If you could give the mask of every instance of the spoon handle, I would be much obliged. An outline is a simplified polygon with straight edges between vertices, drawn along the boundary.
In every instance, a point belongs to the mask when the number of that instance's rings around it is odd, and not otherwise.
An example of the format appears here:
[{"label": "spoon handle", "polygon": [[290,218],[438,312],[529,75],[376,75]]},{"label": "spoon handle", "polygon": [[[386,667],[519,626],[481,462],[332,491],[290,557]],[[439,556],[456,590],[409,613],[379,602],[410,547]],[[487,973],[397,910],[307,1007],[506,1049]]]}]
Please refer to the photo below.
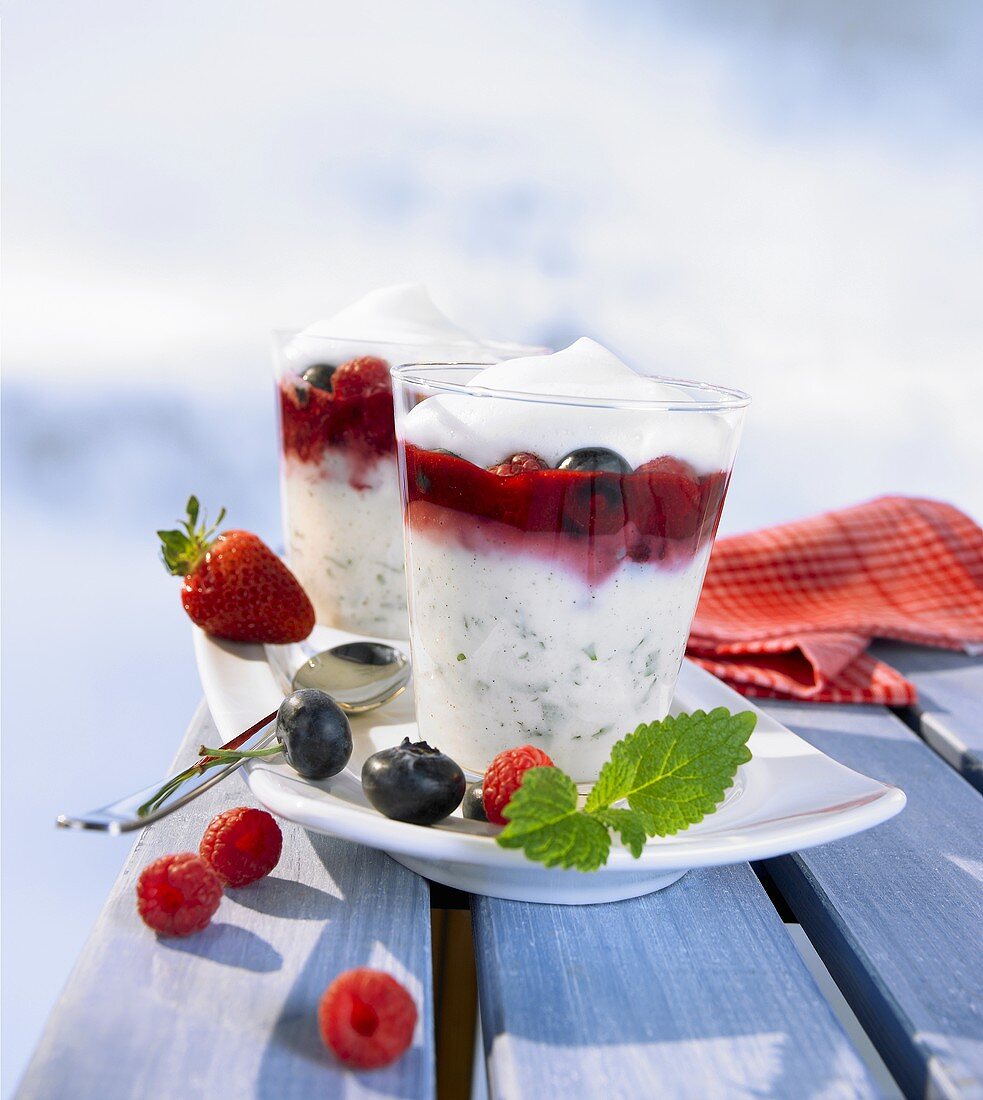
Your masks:
[{"label": "spoon handle", "polygon": [[[242,761],[235,761],[223,766],[205,770],[216,758],[202,755],[194,765],[178,774],[100,808],[81,815],[61,814],[57,819],[57,826],[64,828],[93,830],[119,834],[139,829],[167,815],[191,801],[226,778],[241,766]],[[274,732],[266,728],[275,720],[277,712],[273,711],[221,747],[228,750],[264,748],[274,740]],[[174,789],[159,797],[173,783]]]}]

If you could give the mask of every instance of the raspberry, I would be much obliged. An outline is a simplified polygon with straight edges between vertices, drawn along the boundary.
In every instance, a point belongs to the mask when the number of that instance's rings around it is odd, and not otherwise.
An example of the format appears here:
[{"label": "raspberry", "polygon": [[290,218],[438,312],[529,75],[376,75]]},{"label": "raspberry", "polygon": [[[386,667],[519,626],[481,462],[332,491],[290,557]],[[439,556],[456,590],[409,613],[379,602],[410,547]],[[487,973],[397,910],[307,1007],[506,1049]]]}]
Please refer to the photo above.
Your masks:
[{"label": "raspberry", "polygon": [[332,377],[335,401],[345,403],[360,401],[379,393],[391,393],[389,367],[385,360],[371,356],[364,356],[350,360],[339,367]]},{"label": "raspberry", "polygon": [[669,455],[665,455],[646,462],[637,469],[636,473],[659,474],[670,475],[695,480],[697,475],[694,469],[689,463]]},{"label": "raspberry", "polygon": [[219,814],[209,823],[200,844],[199,853],[226,886],[237,887],[244,886],[265,876],[275,867],[280,857],[282,846],[282,833],[274,818],[268,812],[248,807],[238,807]]},{"label": "raspberry", "polygon": [[489,471],[503,477],[508,477],[528,472],[535,472],[545,470],[549,468],[546,462],[538,456],[529,452],[520,452],[513,455],[501,463],[488,467]]},{"label": "raspberry", "polygon": [[499,825],[507,824],[502,812],[521,784],[523,772],[532,767],[554,765],[549,756],[541,750],[530,745],[503,751],[496,756],[485,772],[482,784],[484,809],[488,822]]},{"label": "raspberry", "polygon": [[331,984],[321,998],[318,1011],[319,1029],[324,1042],[342,1063],[353,1068],[369,1069],[388,1065],[401,1056],[410,1046],[417,1019],[417,1009],[412,997],[402,985],[387,973],[367,968],[357,968],[341,973]]},{"label": "raspberry", "polygon": [[155,931],[166,936],[186,936],[202,930],[207,926],[218,907],[222,896],[222,883],[208,863],[194,853],[186,852],[164,856],[150,864],[142,871],[136,887],[138,912],[146,924]]}]

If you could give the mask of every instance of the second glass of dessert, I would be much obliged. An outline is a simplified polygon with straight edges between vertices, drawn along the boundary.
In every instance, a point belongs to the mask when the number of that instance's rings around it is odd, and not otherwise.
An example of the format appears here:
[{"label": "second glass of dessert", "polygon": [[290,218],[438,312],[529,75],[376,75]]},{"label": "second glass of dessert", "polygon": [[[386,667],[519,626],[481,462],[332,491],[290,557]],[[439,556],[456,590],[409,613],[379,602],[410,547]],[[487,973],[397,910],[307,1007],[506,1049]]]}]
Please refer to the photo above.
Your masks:
[{"label": "second glass of dessert", "polygon": [[406,545],[416,706],[420,732],[471,772],[481,773],[499,751],[526,743],[539,746],[578,783],[595,780],[614,743],[639,725],[667,715],[710,554],[749,397],[736,391],[640,375],[594,342],[582,339],[563,352],[489,366],[453,364],[404,366],[393,371]]},{"label": "second glass of dessert", "polygon": [[492,363],[511,353],[534,350],[476,340],[439,313],[420,283],[378,289],[334,317],[301,330],[274,334],[281,441],[281,497],[288,562],[313,602],[319,623],[393,639],[408,637],[401,512],[398,492],[390,366],[438,358]]}]

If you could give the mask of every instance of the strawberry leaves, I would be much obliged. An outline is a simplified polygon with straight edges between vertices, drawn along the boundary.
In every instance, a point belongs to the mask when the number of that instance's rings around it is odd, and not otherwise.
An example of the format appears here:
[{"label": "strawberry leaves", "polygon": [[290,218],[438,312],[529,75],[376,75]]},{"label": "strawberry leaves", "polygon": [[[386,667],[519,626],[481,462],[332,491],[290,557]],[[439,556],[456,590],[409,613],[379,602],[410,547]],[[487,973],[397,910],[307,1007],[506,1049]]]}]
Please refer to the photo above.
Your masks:
[{"label": "strawberry leaves", "polygon": [[209,528],[202,512],[202,525],[198,526],[200,507],[198,499],[192,494],[188,500],[186,507],[187,518],[182,521],[180,529],[160,530],[156,532],[161,541],[161,557],[169,573],[173,575],[185,576],[191,573],[207,552],[211,544],[211,540],[226,514],[225,508],[221,509],[215,523]]}]

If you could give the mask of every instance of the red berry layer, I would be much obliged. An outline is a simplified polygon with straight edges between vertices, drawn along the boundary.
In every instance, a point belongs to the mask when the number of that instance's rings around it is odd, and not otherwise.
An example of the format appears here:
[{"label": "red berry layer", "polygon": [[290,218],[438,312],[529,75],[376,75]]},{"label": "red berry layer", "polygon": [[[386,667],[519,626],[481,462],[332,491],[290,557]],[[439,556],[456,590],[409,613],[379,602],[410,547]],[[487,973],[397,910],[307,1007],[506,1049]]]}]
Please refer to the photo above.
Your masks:
[{"label": "red berry layer", "polygon": [[310,385],[299,376],[288,375],[282,378],[279,387],[283,452],[302,462],[318,463],[328,448],[345,448],[356,461],[367,462],[395,452],[395,437],[393,403],[387,363],[375,357],[362,357],[341,365],[335,373],[331,391]]},{"label": "red berry layer", "polygon": [[715,533],[729,478],[722,470],[699,476],[688,464],[666,455],[627,474],[573,470],[543,469],[507,474],[484,469],[449,453],[420,449],[407,442],[403,447],[410,531],[425,531],[433,538],[449,539],[478,554],[495,550],[555,559],[591,581],[606,579],[624,559],[668,567],[686,564]]}]

